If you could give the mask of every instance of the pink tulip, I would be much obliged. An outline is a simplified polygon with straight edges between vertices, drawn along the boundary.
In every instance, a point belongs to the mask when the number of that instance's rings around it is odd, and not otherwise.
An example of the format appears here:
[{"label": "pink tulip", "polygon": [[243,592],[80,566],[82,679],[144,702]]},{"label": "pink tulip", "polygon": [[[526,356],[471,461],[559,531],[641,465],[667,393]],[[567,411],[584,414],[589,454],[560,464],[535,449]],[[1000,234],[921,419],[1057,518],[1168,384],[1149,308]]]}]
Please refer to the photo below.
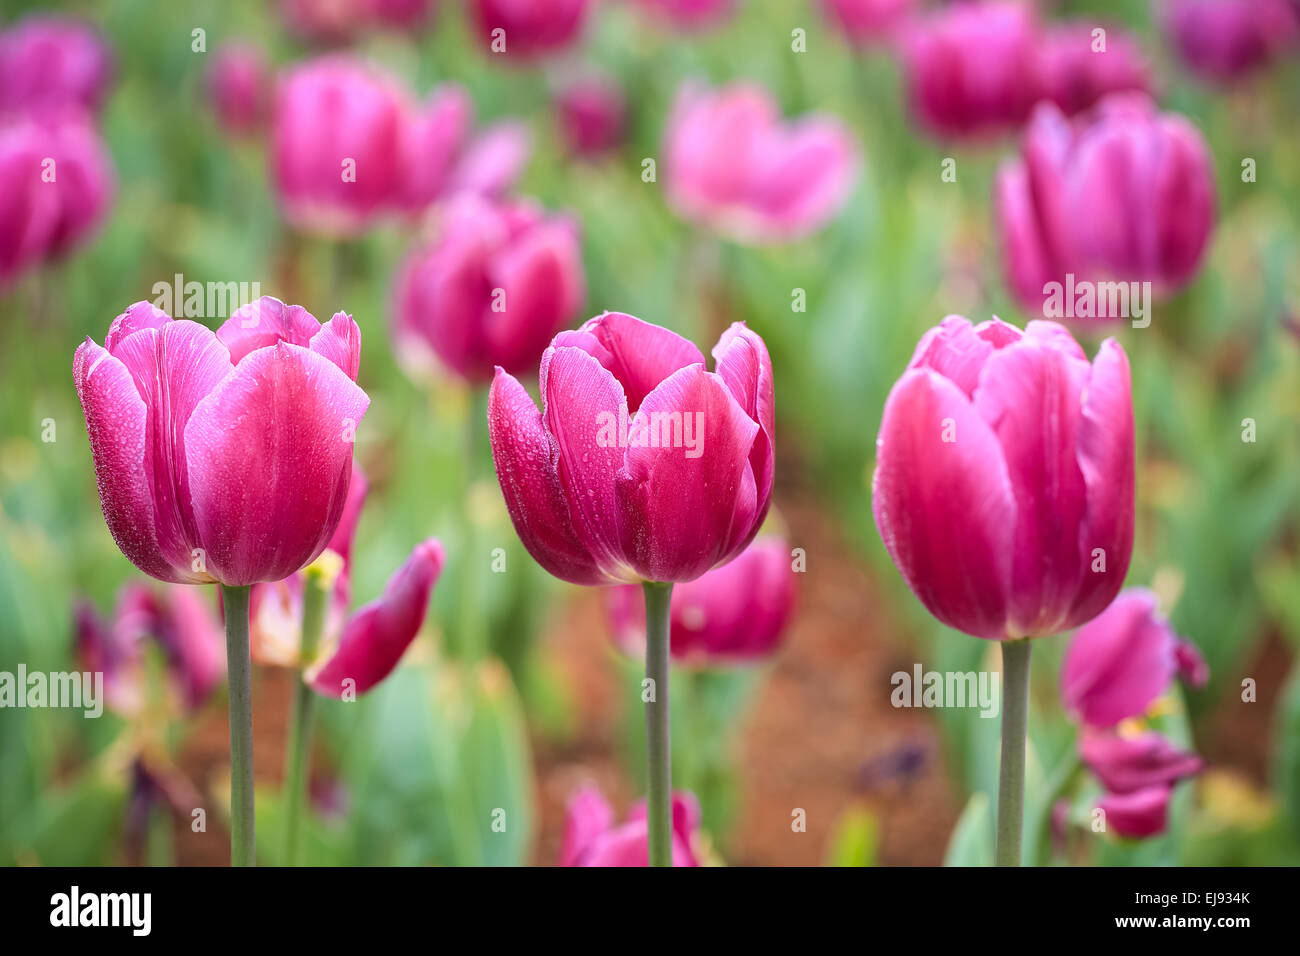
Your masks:
[{"label": "pink tulip", "polygon": [[269,67],[263,54],[254,47],[242,44],[230,44],[215,53],[209,77],[209,93],[216,116],[223,130],[235,135],[246,135],[260,130],[267,118],[272,84]]},{"label": "pink tulip", "polygon": [[541,412],[516,378],[498,368],[489,394],[489,431],[499,480],[515,529],[531,555],[553,575],[578,584],[690,581],[739,554],[753,539],[769,508],[774,476],[774,396],[771,363],[763,340],[739,322],[730,326],[713,350],[717,371],[707,372],[699,348],[674,332],[621,313],[606,312],[574,331],[560,333],[542,356],[540,372]]},{"label": "pink tulip", "polygon": [[738,0],[636,0],[639,6],[655,19],[681,30],[687,31],[698,30],[716,26],[734,13]]},{"label": "pink tulip", "polygon": [[[1039,71],[1043,97],[1052,101],[1069,116],[1091,107],[1106,94],[1126,90],[1150,92],[1149,69],[1135,36],[1117,29],[1102,28],[1092,22],[1074,21],[1055,25],[1044,32],[1039,41]],[[1103,49],[1096,49],[1099,41],[1092,36],[1095,29],[1105,29]]]},{"label": "pink tulip", "polygon": [[997,319],[974,326],[961,316],[950,316],[923,336],[908,368],[888,395],[877,442],[877,463],[873,483],[873,512],[885,546],[909,587],[940,622],[975,636],[999,640],[1043,636],[1081,625],[1103,611],[1120,589],[1130,560],[1134,527],[1134,431],[1128,360],[1119,343],[1107,338],[1091,365],[1068,331],[1056,323],[1034,321],[1023,331]]},{"label": "pink tulip", "polygon": [[0,34],[0,111],[41,111],[72,106],[93,112],[101,106],[111,82],[113,70],[111,51],[97,30],[83,21],[56,16],[33,15]]},{"label": "pink tulip", "polygon": [[0,126],[0,179],[6,186],[0,193],[0,286],[7,284],[24,271],[41,261],[60,220],[62,206],[56,188],[43,180],[48,156],[49,134],[34,120],[21,119]]},{"label": "pink tulip", "polygon": [[903,70],[913,108],[922,124],[934,134],[947,137],[977,136],[1004,131],[1025,121],[1038,96],[1036,56],[1038,41],[1037,21],[1031,6],[1013,2],[954,4],[909,22],[900,39]]},{"label": "pink tulip", "polygon": [[[595,786],[587,786],[576,792],[569,800],[559,865],[567,867],[644,867],[648,866],[646,813],[644,801],[634,807],[624,824],[616,824],[612,809]],[[699,827],[700,815],[698,804],[690,793],[675,792],[672,799],[672,865],[685,867],[700,866],[691,844]]]},{"label": "pink tulip", "polygon": [[284,215],[295,227],[331,234],[350,235],[368,226],[381,214],[390,209],[404,184],[407,131],[407,102],[402,88],[356,59],[332,54],[296,66],[283,78],[276,93],[273,122],[274,179]]},{"label": "pink tulip", "polygon": [[1208,79],[1220,82],[1235,81],[1295,51],[1300,43],[1300,8],[1288,0],[1163,0],[1160,11],[1163,29],[1182,60],[1188,67]]},{"label": "pink tulip", "polygon": [[394,307],[395,335],[400,352],[424,358],[431,356],[456,374],[471,381],[488,381],[496,365],[515,373],[533,369],[552,336],[571,319],[582,302],[584,279],[575,223],[566,218],[549,216],[536,206],[519,202],[496,204],[472,195],[461,195],[445,209],[434,241],[416,249],[406,260],[396,280]]},{"label": "pink tulip", "polygon": [[370,401],[355,383],[360,357],[360,331],[350,316],[340,311],[323,327],[306,310],[265,297],[236,311],[215,334],[195,321],[174,320],[147,302],[136,303],[113,322],[102,348],[88,338],[75,352],[74,377],[86,419],[105,519],[121,551],[143,572],[165,581],[239,586],[284,579],[312,561],[325,549],[342,515],[350,479],[354,433]]},{"label": "pink tulip", "polygon": [[826,16],[834,22],[852,45],[863,47],[892,38],[918,4],[917,0],[820,0]]},{"label": "pink tulip", "polygon": [[841,122],[826,116],[811,115],[783,123],[776,105],[764,89],[746,84],[710,91],[687,86],[679,93],[664,136],[664,170],[669,198],[680,215],[742,242],[763,243],[799,239],[818,230],[843,207],[856,177],[856,147]]},{"label": "pink tulip", "polygon": [[1094,112],[1069,122],[1053,104],[1040,104],[1026,132],[1020,158],[1004,164],[997,177],[995,201],[1005,267],[1011,287],[1027,311],[1043,313],[1051,300],[1047,284],[1086,281],[1152,282],[1156,294],[1170,293],[1192,280],[1207,250],[1215,219],[1215,195],[1210,154],[1203,138],[1191,123],[1176,113],[1158,113],[1152,101],[1140,94],[1114,94],[1102,100]]},{"label": "pink tulip", "polygon": [[1164,736],[1152,730],[1135,737],[1126,737],[1111,733],[1084,732],[1079,748],[1080,757],[1108,790],[1118,793],[1131,793],[1152,786],[1171,786],[1181,779],[1197,774],[1204,764],[1198,756],[1178,749]]},{"label": "pink tulip", "polygon": [[1109,728],[1128,718],[1142,715],[1156,698],[1165,693],[1177,673],[1199,687],[1208,677],[1208,669],[1196,648],[1181,640],[1158,612],[1155,594],[1135,588],[1123,591],[1109,607],[1075,634],[1066,653],[1061,674],[1061,696],[1068,710],[1090,727]]},{"label": "pink tulip", "polygon": [[[706,666],[724,666],[768,656],[778,648],[794,608],[795,588],[788,544],[781,538],[760,538],[732,561],[674,589],[670,613],[670,650],[674,660]],[[645,637],[645,607],[643,590],[635,585],[624,585],[608,590],[608,612],[616,641],[629,653],[643,656]]]},{"label": "pink tulip", "polygon": [[436,90],[426,104],[408,112],[403,131],[402,174],[400,178],[398,203],[404,210],[419,213],[447,191],[469,136],[473,120],[473,105],[466,92],[458,86],[449,85]]},{"label": "pink tulip", "polygon": [[531,149],[531,137],[526,126],[518,122],[507,120],[488,126],[472,140],[458,159],[448,185],[448,193],[467,192],[491,199],[500,199],[507,193],[522,173]]},{"label": "pink tulip", "polygon": [[1097,801],[1097,807],[1104,811],[1107,827],[1119,835],[1133,839],[1142,839],[1162,833],[1166,829],[1169,803],[1172,796],[1172,787],[1156,785],[1128,793],[1106,793]]},{"label": "pink tulip", "polygon": [[561,90],[555,99],[561,133],[569,152],[579,157],[593,157],[615,149],[623,138],[626,105],[624,94],[615,81],[607,77],[589,76],[580,79]]},{"label": "pink tulip", "polygon": [[471,12],[486,49],[514,59],[532,59],[559,51],[574,42],[582,31],[589,7],[589,0],[471,0]]}]

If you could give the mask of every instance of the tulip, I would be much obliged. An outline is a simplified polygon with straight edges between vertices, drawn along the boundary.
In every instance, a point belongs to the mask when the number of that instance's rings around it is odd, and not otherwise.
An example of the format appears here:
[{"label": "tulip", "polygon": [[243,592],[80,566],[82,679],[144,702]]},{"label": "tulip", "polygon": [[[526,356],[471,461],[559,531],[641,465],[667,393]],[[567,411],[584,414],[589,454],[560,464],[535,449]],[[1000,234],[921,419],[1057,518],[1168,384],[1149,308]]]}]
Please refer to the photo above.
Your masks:
[{"label": "tulip", "polygon": [[682,216],[739,241],[753,243],[781,242],[801,238],[818,230],[843,207],[856,177],[856,149],[848,132],[838,120],[814,114],[784,123],[770,95],[760,87],[742,84],[712,91],[687,86],[679,93],[664,136],[664,170],[670,202]]},{"label": "tulip", "polygon": [[[1007,280],[1026,310],[1051,312],[1050,283],[1073,286],[1076,281],[1151,282],[1160,295],[1177,290],[1193,278],[1208,246],[1215,219],[1215,198],[1210,154],[1203,138],[1192,124],[1178,114],[1158,113],[1149,99],[1140,94],[1114,94],[1100,101],[1094,112],[1070,123],[1053,104],[1040,104],[1026,131],[1020,159],[1003,164],[997,178],[995,203]],[[1116,318],[1099,300],[1094,317]]]},{"label": "tulip", "polygon": [[487,48],[493,53],[519,59],[533,59],[555,52],[573,43],[581,32],[588,12],[589,0],[472,0],[471,14]]},{"label": "tulip", "polygon": [[215,114],[223,130],[235,135],[246,135],[260,130],[266,119],[269,109],[271,82],[268,65],[262,53],[256,48],[242,44],[232,44],[221,49],[215,54],[209,77],[209,92]]},{"label": "tulip", "polygon": [[39,112],[71,106],[94,112],[101,106],[111,82],[113,70],[111,51],[96,29],[80,20],[55,16],[33,15],[0,34],[0,112],[21,110]]},{"label": "tulip", "polygon": [[24,119],[0,126],[0,178],[6,185],[0,192],[0,286],[6,285],[42,259],[60,219],[61,204],[55,190],[42,181],[49,137],[35,121]]},{"label": "tulip", "polygon": [[400,178],[398,204],[407,211],[419,213],[446,192],[469,136],[473,120],[473,105],[466,92],[458,86],[449,85],[436,91],[424,106],[414,109],[408,114],[403,131],[402,174]]},{"label": "tulip", "polygon": [[668,707],[669,607],[673,582],[689,582],[740,553],[752,541],[769,507],[774,477],[774,396],[771,363],[763,340],[740,323],[730,326],[713,350],[717,371],[707,372],[699,349],[677,334],[622,313],[606,312],[576,331],[560,333],[542,356],[540,371],[541,413],[519,381],[501,368],[496,371],[488,402],[489,433],[499,482],[516,530],[530,554],[552,574],[578,584],[643,583],[646,605],[647,735],[649,861],[656,866],[671,865],[669,798],[671,790]]},{"label": "tulip", "polygon": [[1192,70],[1208,79],[1222,83],[1233,82],[1267,66],[1295,49],[1300,40],[1300,9],[1290,0],[1163,0],[1160,11],[1163,29],[1183,62]]},{"label": "tulip", "polygon": [[1130,793],[1153,786],[1171,786],[1181,779],[1199,773],[1203,763],[1198,756],[1178,749],[1164,736],[1152,730],[1133,737],[1105,733],[1085,732],[1080,743],[1080,757],[1107,789],[1119,793]]},{"label": "tulip", "polygon": [[1205,661],[1194,647],[1178,637],[1157,609],[1156,595],[1143,589],[1130,589],[1122,592],[1104,612],[1079,629],[1068,647],[1061,672],[1061,694],[1068,710],[1086,725],[1105,729],[1144,712],[1156,698],[1165,692],[1177,673],[1198,687],[1209,677]]},{"label": "tulip", "polygon": [[492,199],[501,199],[518,179],[527,161],[531,148],[531,137],[526,127],[521,123],[507,120],[489,126],[473,139],[459,157],[450,179],[448,189],[449,193],[466,192]]},{"label": "tulip", "polygon": [[[790,550],[783,538],[759,538],[734,560],[674,589],[670,611],[670,653],[679,662],[716,666],[757,659],[772,654],[778,647],[793,610],[795,597],[794,576],[790,564]],[[645,613],[643,591],[632,584],[609,589],[608,609],[616,640],[626,651],[643,650]]]},{"label": "tulip", "polygon": [[395,282],[394,323],[399,352],[420,359],[432,357],[456,374],[472,382],[487,382],[496,366],[515,373],[533,369],[550,339],[572,318],[583,297],[584,279],[575,223],[565,218],[549,216],[540,208],[523,202],[493,203],[473,195],[456,198],[445,211],[435,237],[409,254]]},{"label": "tulip", "polygon": [[1045,31],[1039,41],[1039,71],[1043,97],[1052,101],[1067,115],[1073,115],[1092,106],[1108,93],[1129,90],[1148,92],[1150,88],[1149,69],[1134,35],[1115,29],[1106,29],[1100,49],[1094,30],[1103,29],[1092,23],[1075,21],[1058,24]]},{"label": "tulip", "polygon": [[820,0],[827,17],[835,23],[850,43],[856,47],[864,47],[878,42],[892,39],[917,5],[917,0]]},{"label": "tulip", "polygon": [[609,78],[592,76],[581,79],[561,90],[556,98],[556,107],[562,136],[570,153],[580,157],[596,156],[615,149],[623,137],[625,117],[625,100],[622,90]]},{"label": "tulip", "polygon": [[[646,804],[641,803],[634,807],[624,824],[616,824],[612,809],[595,786],[585,786],[572,796],[568,804],[559,865],[567,867],[644,867],[648,865]],[[671,866],[700,866],[692,846],[700,821],[699,805],[690,793],[676,792],[672,798]]]},{"label": "tulip", "polygon": [[952,5],[908,23],[899,40],[902,66],[913,110],[927,130],[944,137],[983,136],[1017,126],[1027,117],[1038,95],[1036,56],[1039,32],[1032,7],[1011,1]]},{"label": "tulip", "polygon": [[736,0],[637,0],[640,7],[650,16],[683,31],[699,30],[717,25],[733,14],[736,6]]},{"label": "tulip", "polygon": [[1172,786],[1153,786],[1129,793],[1107,793],[1100,797],[1096,805],[1105,815],[1105,824],[1121,836],[1140,839],[1162,833],[1166,827],[1169,802],[1172,796]]}]

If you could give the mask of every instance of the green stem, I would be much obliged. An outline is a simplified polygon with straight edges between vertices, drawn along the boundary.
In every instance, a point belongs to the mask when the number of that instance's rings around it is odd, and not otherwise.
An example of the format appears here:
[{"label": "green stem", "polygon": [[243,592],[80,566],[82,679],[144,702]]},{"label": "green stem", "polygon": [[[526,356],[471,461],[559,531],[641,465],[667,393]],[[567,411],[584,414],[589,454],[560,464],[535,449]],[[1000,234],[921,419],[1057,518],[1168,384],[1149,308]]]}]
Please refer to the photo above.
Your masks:
[{"label": "green stem", "polygon": [[474,487],[478,477],[477,461],[486,438],[486,397],[483,389],[473,386],[467,400],[467,416],[465,424],[465,458],[462,515],[463,522],[461,559],[463,563],[460,614],[460,633],[454,643],[463,661],[473,661],[484,652],[487,641],[480,597],[479,546],[474,501]]},{"label": "green stem", "polygon": [[1024,779],[1029,682],[1030,639],[1002,641],[1003,671],[1003,703],[996,845],[996,865],[1001,866],[1019,866],[1021,862],[1021,845],[1023,826]]},{"label": "green stem", "polygon": [[[287,748],[284,792],[285,808],[284,847],[283,861],[286,866],[300,866],[301,824],[309,778],[310,754],[313,726],[315,694],[299,671],[291,706]],[[301,667],[309,666],[315,656],[324,625],[327,591],[326,573],[318,565],[311,565],[304,571],[303,613],[300,646]]]},{"label": "green stem", "polygon": [[646,606],[646,677],[651,681],[652,693],[645,707],[647,742],[647,796],[648,862],[650,866],[672,866],[670,713],[669,702],[669,669],[670,655],[669,612],[672,589],[672,583],[645,582],[643,586]]},{"label": "green stem", "polygon": [[252,728],[251,665],[249,647],[249,605],[250,587],[221,585],[225,616],[228,672],[231,781],[230,809],[231,819],[231,866],[255,866],[254,841],[253,738]]}]

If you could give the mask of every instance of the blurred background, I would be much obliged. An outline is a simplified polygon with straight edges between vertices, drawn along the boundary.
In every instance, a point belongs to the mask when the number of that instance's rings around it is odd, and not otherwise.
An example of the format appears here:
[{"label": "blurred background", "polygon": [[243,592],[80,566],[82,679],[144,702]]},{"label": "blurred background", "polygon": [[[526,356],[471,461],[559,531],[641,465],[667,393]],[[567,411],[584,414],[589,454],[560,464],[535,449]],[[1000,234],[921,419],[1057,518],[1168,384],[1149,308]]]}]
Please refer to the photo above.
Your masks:
[{"label": "blurred background", "polygon": [[[708,349],[726,324],[742,319],[765,338],[775,367],[779,443],[773,529],[806,555],[795,610],[778,648],[745,666],[681,669],[676,679],[674,781],[701,801],[700,854],[726,864],[933,864],[991,859],[990,797],[996,793],[998,723],[971,709],[898,709],[889,702],[894,671],[996,669],[996,648],[938,625],[912,596],[884,552],[870,512],[874,444],[884,399],[923,332],[949,313],[1023,323],[1031,318],[1005,282],[992,200],[995,169],[1018,151],[1019,126],[954,139],[930,133],[912,113],[897,49],[885,38],[853,44],[827,4],[805,0],[737,0],[708,22],[683,24],[630,0],[589,3],[579,32],[542,56],[511,62],[491,52],[467,2],[414,3],[410,22],[326,17],[330,4],[232,0],[165,5],[137,0],[32,4],[3,0],[5,31],[36,11],[84,19],[111,50],[111,76],[92,112],[116,185],[77,245],[11,271],[0,290],[0,672],[78,670],[78,602],[108,616],[127,581],[145,581],[114,546],[99,509],[89,446],[71,374],[73,349],[163,282],[248,282],[323,319],[346,309],[363,330],[360,383],[372,399],[355,450],[372,486],[352,555],[352,606],[372,600],[418,540],[436,534],[449,554],[422,631],[390,678],[355,702],[321,701],[311,775],[308,862],[323,864],[554,864],[560,857],[566,803],[583,784],[596,783],[621,815],[643,792],[640,666],[615,647],[604,593],[555,581],[523,552],[500,497],[483,431],[467,446],[465,419],[481,413],[482,390],[451,374],[415,374],[394,344],[394,277],[428,220],[392,215],[338,237],[288,223],[272,177],[270,135],[254,101],[242,131],[215,108],[213,62],[232,44],[252,47],[274,73],[330,49],[376,64],[420,102],[448,81],[469,93],[476,127],[521,123],[529,143],[511,190],[577,222],[586,294],[567,327],[609,308],[670,327]],[[1128,581],[1156,590],[1176,632],[1199,647],[1211,670],[1204,688],[1172,690],[1155,720],[1207,766],[1177,792],[1164,833],[1136,842],[1085,833],[1090,783],[1076,771],[1076,729],[1061,705],[1057,679],[1067,636],[1040,640],[1033,662],[1027,848],[1038,862],[1116,864],[1300,864],[1300,361],[1300,67],[1293,46],[1230,84],[1197,73],[1177,52],[1151,3],[1037,3],[1043,23],[1099,12],[1138,43],[1158,102],[1195,123],[1211,152],[1219,216],[1196,278],[1157,306],[1152,325],[1075,328],[1090,355],[1104,335],[1116,334],[1131,357],[1138,436],[1138,536]],[[144,706],[91,721],[68,709],[0,709],[0,859],[9,864],[224,863],[228,772],[224,687],[183,708],[165,693],[170,662],[154,648],[145,665]],[[857,152],[854,183],[825,225],[785,243],[751,243],[680,216],[665,190],[664,133],[683,82],[719,87],[743,79],[767,89],[784,117],[823,113],[845,126]],[[259,851],[274,863],[292,670],[254,668]],[[593,73],[620,93],[619,122],[591,149],[565,134],[559,93]],[[458,654],[457,631],[478,614],[491,654]],[[466,546],[484,570],[501,548],[505,573],[467,573]],[[1243,157],[1256,160],[1256,181],[1242,182]],[[510,820],[504,834],[491,827],[496,807]]]}]

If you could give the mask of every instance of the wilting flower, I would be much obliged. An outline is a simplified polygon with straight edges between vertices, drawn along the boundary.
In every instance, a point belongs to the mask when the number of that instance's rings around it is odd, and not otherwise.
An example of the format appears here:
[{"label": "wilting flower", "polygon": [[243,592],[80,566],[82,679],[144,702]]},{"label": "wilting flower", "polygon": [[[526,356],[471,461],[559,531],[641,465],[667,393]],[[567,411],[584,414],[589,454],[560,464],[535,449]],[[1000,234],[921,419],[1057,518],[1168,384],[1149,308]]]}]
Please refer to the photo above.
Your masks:
[{"label": "wilting flower", "polygon": [[[648,867],[646,808],[644,802],[638,803],[629,814],[626,822],[617,825],[612,809],[596,787],[586,785],[569,799],[559,866],[619,867]],[[672,866],[700,866],[692,845],[700,822],[699,806],[692,794],[677,791],[672,798]]]},{"label": "wilting flower", "polygon": [[581,32],[588,10],[589,0],[471,0],[471,13],[487,48],[494,54],[515,58],[530,59],[555,52],[573,43]]},{"label": "wilting flower", "polygon": [[541,412],[516,378],[498,368],[489,394],[489,430],[498,478],[516,531],[530,554],[553,575],[578,584],[690,581],[739,554],[753,539],[769,508],[774,476],[774,394],[771,363],[763,340],[742,323],[732,324],[713,349],[717,371],[706,371],[703,355],[695,345],[675,333],[625,314],[606,312],[575,331],[561,332],[542,356],[540,370]]},{"label": "wilting flower", "polygon": [[73,106],[92,112],[98,110],[108,92],[113,70],[111,51],[96,29],[81,20],[36,14],[27,18],[0,34],[0,112],[21,110],[41,112]]},{"label": "wilting flower", "polygon": [[1050,288],[1071,288],[1082,279],[1090,290],[1095,282],[1151,282],[1157,294],[1175,291],[1194,276],[1208,246],[1215,219],[1215,197],[1210,153],[1201,135],[1188,120],[1176,113],[1159,113],[1146,95],[1116,93],[1100,101],[1095,111],[1069,122],[1053,104],[1040,104],[1025,134],[1020,157],[1003,165],[997,176],[995,200],[1004,264],[1011,287],[1026,309],[1056,317],[1125,318],[1123,307],[1114,309],[1099,296],[1095,305],[1077,308],[1072,300],[1055,312]]},{"label": "wilting flower", "polygon": [[696,30],[714,26],[720,23],[734,12],[737,0],[637,0],[638,5],[652,16],[681,30]]},{"label": "wilting flower", "polygon": [[164,654],[169,682],[181,704],[187,711],[197,708],[225,676],[224,640],[215,616],[192,589],[178,585],[167,585],[161,592],[135,581],[122,588],[114,615],[106,622],[89,603],[78,604],[75,614],[77,652],[84,668],[104,675],[105,698],[110,709],[127,716],[138,712],[144,701],[143,651],[146,640],[155,640]]},{"label": "wilting flower", "polygon": [[783,123],[777,106],[764,88],[740,84],[716,91],[685,86],[678,96],[664,136],[664,171],[670,201],[682,216],[743,242],[777,242],[801,238],[820,228],[843,207],[856,176],[856,149],[848,132],[838,120],[814,114]]},{"label": "wilting flower", "polygon": [[432,355],[445,367],[473,382],[488,381],[495,366],[517,373],[533,369],[553,335],[574,317],[584,295],[584,279],[576,224],[567,218],[547,215],[539,207],[523,202],[493,203],[472,195],[461,195],[445,209],[433,240],[410,253],[396,280],[394,298],[395,337],[401,354]]},{"label": "wilting flower", "polygon": [[354,466],[346,507],[328,548],[341,558],[341,570],[333,578],[329,589],[320,644],[310,659],[304,659],[301,647],[305,582],[304,572],[299,572],[280,582],[257,584],[252,590],[250,604],[252,657],[259,663],[302,668],[305,679],[316,691],[329,696],[342,697],[347,690],[361,695],[389,675],[418,633],[425,616],[430,593],[445,563],[442,544],[432,537],[417,545],[405,563],[391,575],[382,597],[349,616],[351,553],[353,537],[369,486],[362,471]]},{"label": "wilting flower", "polygon": [[1042,97],[1051,100],[1068,116],[1091,107],[1106,94],[1125,90],[1150,91],[1149,69],[1135,36],[1117,29],[1106,29],[1101,49],[1093,31],[1099,28],[1092,22],[1072,21],[1055,25],[1045,30],[1039,41],[1039,79]]},{"label": "wilting flower", "polygon": [[1134,528],[1134,431],[1128,360],[1119,343],[1107,338],[1092,364],[1066,329],[1054,322],[1034,321],[1022,331],[997,319],[974,326],[964,317],[950,316],[923,336],[908,367],[888,395],[877,442],[877,463],[873,483],[873,512],[886,549],[917,598],[943,623],[977,637],[1003,639],[1043,636],[1081,625],[1103,611],[1120,589],[1130,560]]},{"label": "wilting flower", "polygon": [[[676,588],[671,596],[670,619],[670,651],[676,661],[712,666],[732,664],[767,656],[777,649],[794,608],[795,590],[789,548],[783,538],[759,538],[734,560]],[[623,585],[607,591],[609,616],[616,642],[630,653],[644,654],[645,610],[643,589],[635,585]]]},{"label": "wilting flower", "polygon": [[272,80],[267,62],[260,50],[244,44],[235,43],[223,47],[215,53],[209,77],[209,92],[216,117],[224,130],[237,135],[245,135],[259,130],[266,120],[269,109]]},{"label": "wilting flower", "polygon": [[330,541],[342,514],[350,481],[354,433],[370,401],[355,383],[360,357],[360,330],[349,315],[339,312],[323,326],[303,308],[265,297],[237,310],[216,333],[196,322],[173,319],[147,302],[136,303],[112,322],[103,348],[88,339],[75,351],[74,377],[87,424],[104,515],[118,547],[140,570],[166,582],[242,585],[284,579],[316,558]]},{"label": "wilting flower", "polygon": [[973,136],[999,132],[1018,125],[1027,117],[1038,96],[1037,63],[1038,26],[1030,6],[1010,1],[951,5],[910,21],[900,37],[902,64],[912,106],[924,126],[942,136]]},{"label": "wilting flower", "polygon": [[556,108],[562,135],[569,151],[578,156],[596,156],[615,148],[622,139],[624,128],[625,99],[622,91],[611,78],[598,76],[585,76],[566,86],[556,96]]},{"label": "wilting flower", "polygon": [[863,46],[891,39],[917,5],[917,0],[821,0],[821,4],[829,18],[836,23],[850,43],[856,46]]},{"label": "wilting flower", "polygon": [[1090,727],[1107,728],[1143,713],[1157,697],[1165,692],[1176,674],[1198,687],[1208,679],[1208,666],[1194,646],[1179,638],[1159,611],[1156,596],[1145,589],[1134,588],[1123,591],[1105,611],[1077,631],[1067,650],[1061,672],[1061,695],[1067,709]]},{"label": "wilting flower", "polygon": [[1212,80],[1223,82],[1233,81],[1268,65],[1295,48],[1300,41],[1300,9],[1290,0],[1164,0],[1161,5],[1161,19],[1164,30],[1184,63],[1194,71]]}]

